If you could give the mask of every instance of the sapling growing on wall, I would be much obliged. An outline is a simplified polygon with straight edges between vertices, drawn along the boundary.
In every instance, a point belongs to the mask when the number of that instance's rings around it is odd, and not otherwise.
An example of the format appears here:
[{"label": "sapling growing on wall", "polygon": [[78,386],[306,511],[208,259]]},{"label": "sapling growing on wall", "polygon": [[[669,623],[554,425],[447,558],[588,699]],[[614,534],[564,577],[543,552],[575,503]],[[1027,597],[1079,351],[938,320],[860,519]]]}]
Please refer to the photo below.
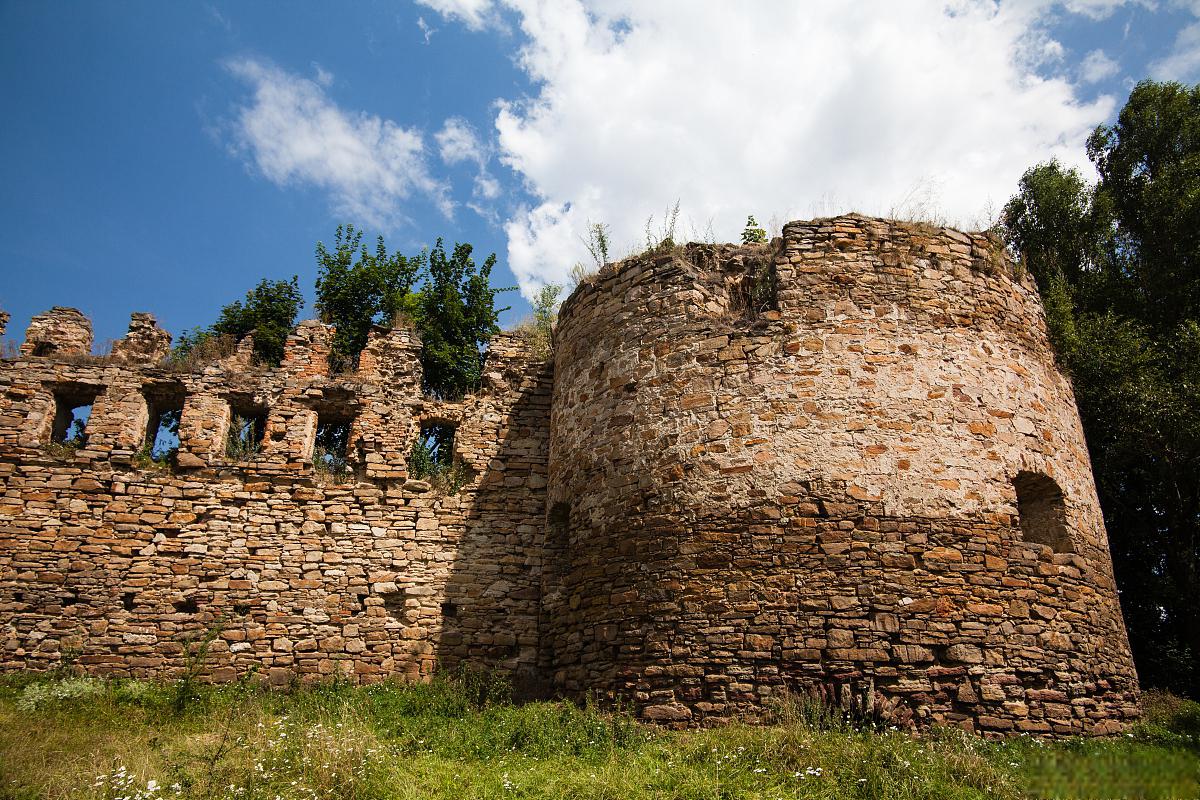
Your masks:
[{"label": "sapling growing on wall", "polygon": [[749,215],[747,219],[746,225],[741,234],[742,245],[757,244],[762,244],[768,242],[766,230],[759,225],[753,215]]}]

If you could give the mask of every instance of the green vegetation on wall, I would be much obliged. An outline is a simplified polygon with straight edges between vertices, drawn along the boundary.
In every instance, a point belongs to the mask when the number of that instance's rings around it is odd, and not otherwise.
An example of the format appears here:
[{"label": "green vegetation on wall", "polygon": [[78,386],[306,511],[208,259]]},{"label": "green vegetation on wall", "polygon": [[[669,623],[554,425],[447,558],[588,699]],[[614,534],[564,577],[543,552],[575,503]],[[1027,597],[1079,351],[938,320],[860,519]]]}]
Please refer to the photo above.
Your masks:
[{"label": "green vegetation on wall", "polygon": [[181,363],[203,352],[218,349],[229,351],[236,342],[254,332],[254,353],[259,362],[270,365],[278,365],[282,359],[286,338],[294,326],[297,314],[304,304],[297,277],[293,276],[290,281],[264,279],[247,293],[244,301],[234,301],[222,309],[216,322],[210,326],[183,333],[172,350],[171,359]]},{"label": "green vegetation on wall", "polygon": [[430,251],[410,257],[388,252],[381,235],[373,253],[361,242],[363,232],[350,225],[338,227],[332,252],[319,242],[316,251],[318,266],[316,309],[322,321],[336,326],[330,362],[336,371],[354,367],[373,325],[413,324],[421,336],[425,391],[435,397],[457,397],[479,385],[483,360],[482,348],[499,329],[495,295],[504,290],[490,287],[490,274],[497,258],[491,253],[480,266],[474,263],[471,244],[459,243],[448,256],[440,237]]}]

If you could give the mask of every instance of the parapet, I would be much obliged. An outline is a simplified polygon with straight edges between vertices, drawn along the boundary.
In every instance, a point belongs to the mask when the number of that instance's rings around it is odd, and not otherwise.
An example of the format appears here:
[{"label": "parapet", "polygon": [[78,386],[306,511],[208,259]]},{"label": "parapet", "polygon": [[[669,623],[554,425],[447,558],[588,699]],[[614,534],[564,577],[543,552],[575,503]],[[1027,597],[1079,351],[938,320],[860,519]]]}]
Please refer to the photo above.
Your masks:
[{"label": "parapet", "polygon": [[[424,395],[420,338],[409,326],[374,327],[356,369],[331,374],[330,351],[335,328],[316,320],[303,321],[287,336],[281,365],[273,370],[253,363],[253,333],[236,344],[224,342],[184,363],[167,361],[171,338],[148,313],[133,313],[127,335],[113,344],[110,355],[91,355],[91,322],[76,309],[56,308],[33,319],[19,359],[4,362],[11,390],[0,408],[8,424],[0,432],[0,445],[32,450],[70,440],[76,458],[125,464],[154,449],[161,429],[177,437],[177,451],[171,458],[176,469],[190,471],[237,468],[305,479],[332,457],[340,469],[369,480],[404,482],[409,478],[407,462],[414,443],[431,421],[463,431],[460,441],[474,441],[474,447],[460,451],[464,469],[480,475],[487,460],[475,451],[487,449],[484,433],[465,435],[468,428],[493,422],[473,417],[531,387],[525,379],[536,374],[544,361],[518,339],[499,334],[490,355],[489,378],[476,396],[457,400],[431,398]],[[322,463],[313,461],[319,449]]]},{"label": "parapet", "polygon": [[172,338],[170,334],[158,327],[157,322],[153,315],[145,312],[134,312],[131,317],[127,335],[113,344],[112,355],[125,360],[152,363],[159,362],[169,354]]},{"label": "parapet", "polygon": [[91,321],[78,309],[67,307],[54,307],[49,311],[33,317],[26,333],[26,339],[20,350],[21,356],[34,356],[39,357],[56,356],[91,355],[93,338]]}]

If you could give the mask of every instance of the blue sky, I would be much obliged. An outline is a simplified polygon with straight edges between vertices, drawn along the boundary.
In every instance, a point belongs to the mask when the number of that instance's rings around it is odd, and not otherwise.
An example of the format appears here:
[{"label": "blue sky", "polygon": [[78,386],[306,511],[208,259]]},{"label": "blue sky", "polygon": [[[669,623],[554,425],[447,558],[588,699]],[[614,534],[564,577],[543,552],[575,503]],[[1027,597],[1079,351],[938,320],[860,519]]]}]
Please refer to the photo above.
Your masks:
[{"label": "blue sky", "polygon": [[[726,2],[603,0],[426,0],[422,3],[60,2],[0,2],[0,93],[7,109],[0,130],[0,255],[4,268],[0,307],[13,314],[8,337],[19,341],[30,316],[54,305],[75,305],[94,319],[98,343],[123,335],[130,311],[150,311],[173,333],[207,323],[260,279],[299,276],[311,304],[315,241],[331,239],[338,222],[355,222],[404,252],[416,252],[440,236],[500,257],[492,283],[531,293],[541,282],[564,282],[574,262],[589,260],[579,237],[590,221],[612,226],[615,258],[639,246],[647,218],[680,201],[682,238],[734,239],[750,212],[767,224],[843,211],[935,217],[968,227],[988,222],[1026,167],[1053,156],[1086,169],[1083,141],[1093,125],[1112,120],[1134,82],[1145,77],[1200,81],[1200,2],[1095,0],[989,2],[761,3],[736,9]],[[510,324],[528,312],[526,301],[516,291],[502,296]]]}]

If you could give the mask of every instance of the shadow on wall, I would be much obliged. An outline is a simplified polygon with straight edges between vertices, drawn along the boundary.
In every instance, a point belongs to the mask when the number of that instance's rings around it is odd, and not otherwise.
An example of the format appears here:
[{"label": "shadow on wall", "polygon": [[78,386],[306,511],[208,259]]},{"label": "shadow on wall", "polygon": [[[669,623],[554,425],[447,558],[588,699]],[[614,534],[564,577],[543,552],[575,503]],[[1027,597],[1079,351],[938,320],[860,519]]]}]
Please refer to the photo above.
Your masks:
[{"label": "shadow on wall", "polygon": [[500,446],[495,457],[487,464],[473,485],[462,488],[460,500],[467,509],[464,527],[446,583],[441,611],[441,631],[434,648],[439,668],[453,670],[463,665],[508,676],[519,697],[543,696],[545,683],[538,671],[539,608],[548,461],[551,363],[532,364],[523,374],[507,376],[518,383],[520,395],[507,418],[499,421]]}]

